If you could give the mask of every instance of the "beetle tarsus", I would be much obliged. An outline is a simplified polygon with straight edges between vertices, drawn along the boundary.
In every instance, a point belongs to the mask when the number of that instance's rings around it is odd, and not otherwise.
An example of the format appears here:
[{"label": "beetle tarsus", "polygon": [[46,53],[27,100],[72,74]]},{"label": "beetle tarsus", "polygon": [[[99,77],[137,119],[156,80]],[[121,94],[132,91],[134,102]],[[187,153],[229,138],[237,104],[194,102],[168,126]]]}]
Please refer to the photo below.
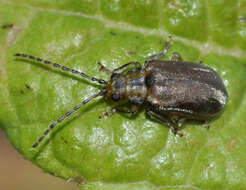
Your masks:
[{"label": "beetle tarsus", "polygon": [[203,122],[203,127],[208,130],[209,128],[210,130],[210,124],[206,121]]},{"label": "beetle tarsus", "polygon": [[152,55],[148,58],[144,65],[145,67],[150,61],[154,60],[158,60],[164,58],[167,54],[171,46],[172,37],[170,36],[168,36],[169,40],[165,42],[165,46],[163,51],[159,53]]},{"label": "beetle tarsus", "polygon": [[[174,135],[179,135],[180,137],[180,133],[178,131],[178,127],[176,126],[166,118],[163,116],[158,114],[151,110],[147,110],[146,112],[152,119],[156,120],[161,123],[165,125],[170,128]],[[183,136],[182,133],[181,136]]]},{"label": "beetle tarsus", "polygon": [[109,117],[110,117],[117,111],[114,109],[109,110],[111,111],[103,112],[103,113],[99,115],[99,119],[104,119],[102,118],[107,119]]},{"label": "beetle tarsus", "polygon": [[110,75],[112,74],[112,71],[105,66],[100,62],[96,63],[101,67],[99,68],[101,72],[102,71],[103,71]]},{"label": "beetle tarsus", "polygon": [[134,105],[130,110],[125,109],[122,107],[116,107],[112,109],[109,111],[102,113],[99,117],[99,119],[103,119],[101,118],[107,119],[107,118],[112,116],[113,114],[117,112],[122,113],[124,113],[134,115],[137,113],[137,109]]},{"label": "beetle tarsus", "polygon": [[117,68],[113,70],[113,74],[118,74],[123,72],[127,69],[129,69],[127,68],[133,65],[136,67],[134,68],[141,69],[142,68],[141,64],[138,62],[130,62],[126,64],[121,66],[122,67]]},{"label": "beetle tarsus", "polygon": [[179,62],[183,62],[183,60],[180,54],[176,52],[173,52],[172,55],[171,60],[174,61]]}]

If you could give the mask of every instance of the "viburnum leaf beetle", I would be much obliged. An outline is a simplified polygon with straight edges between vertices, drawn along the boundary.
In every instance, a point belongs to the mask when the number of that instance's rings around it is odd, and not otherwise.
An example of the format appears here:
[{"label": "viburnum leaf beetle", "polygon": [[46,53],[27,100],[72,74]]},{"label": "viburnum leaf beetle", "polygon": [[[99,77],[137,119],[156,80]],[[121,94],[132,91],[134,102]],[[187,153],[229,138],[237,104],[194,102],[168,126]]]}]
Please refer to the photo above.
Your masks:
[{"label": "viburnum leaf beetle", "polygon": [[[114,102],[114,106],[110,112],[106,112],[99,117],[105,117],[110,115],[115,112],[120,112],[134,114],[140,109],[144,109],[149,116],[154,119],[169,127],[175,135],[178,131],[185,120],[195,120],[207,123],[214,118],[219,115],[227,103],[228,95],[227,91],[220,76],[212,69],[200,63],[185,62],[178,53],[173,53],[171,60],[159,60],[166,55],[172,42],[167,41],[163,52],[153,55],[146,61],[143,66],[138,62],[130,62],[112,71],[108,69],[100,63],[101,69],[111,74],[111,79],[107,81],[93,77],[82,72],[63,66],[59,64],[29,55],[16,52],[15,56],[37,61],[54,67],[83,77],[103,85],[102,89],[97,93],[86,99],[52,123],[49,127],[33,146],[33,148],[37,147],[43,140],[46,135],[58,124],[66,119],[73,113],[96,97],[103,96],[109,101]],[[124,105],[128,105],[130,109],[126,109]]]}]

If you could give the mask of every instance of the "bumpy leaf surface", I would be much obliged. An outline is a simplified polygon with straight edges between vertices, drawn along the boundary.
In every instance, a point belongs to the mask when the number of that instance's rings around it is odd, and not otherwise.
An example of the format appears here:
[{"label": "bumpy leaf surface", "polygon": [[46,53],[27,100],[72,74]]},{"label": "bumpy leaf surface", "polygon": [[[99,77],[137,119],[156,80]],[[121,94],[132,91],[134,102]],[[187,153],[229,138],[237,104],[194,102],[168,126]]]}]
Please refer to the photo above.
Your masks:
[{"label": "bumpy leaf surface", "polygon": [[[83,189],[162,189],[246,189],[246,129],[245,125],[246,119],[246,55],[246,4],[244,0],[227,1],[223,0],[179,0],[175,1],[99,0],[92,1],[84,0],[62,0],[58,1],[40,0],[1,0],[0,5],[0,26],[13,23],[13,28],[0,28],[0,125],[16,149],[35,164],[51,174],[67,179],[78,181]],[[86,98],[99,90],[100,86],[79,78],[32,61],[13,58],[14,53],[25,53],[50,60],[101,78],[109,79],[108,75],[100,71],[97,62],[101,62],[109,68],[114,69],[130,61],[144,62],[149,56],[162,50],[168,35],[172,35],[174,40],[166,59],[170,59],[171,52],[179,52],[184,60],[197,62],[201,60],[220,74],[229,92],[229,101],[224,113],[211,124],[211,128],[207,130],[198,124],[186,124],[182,131],[184,135],[182,138],[173,135],[168,128],[149,119],[143,111],[133,118],[118,113],[107,119],[98,119],[100,114],[111,108],[103,99],[98,99],[83,108],[53,130],[40,146],[35,149],[30,148],[51,123]]]}]

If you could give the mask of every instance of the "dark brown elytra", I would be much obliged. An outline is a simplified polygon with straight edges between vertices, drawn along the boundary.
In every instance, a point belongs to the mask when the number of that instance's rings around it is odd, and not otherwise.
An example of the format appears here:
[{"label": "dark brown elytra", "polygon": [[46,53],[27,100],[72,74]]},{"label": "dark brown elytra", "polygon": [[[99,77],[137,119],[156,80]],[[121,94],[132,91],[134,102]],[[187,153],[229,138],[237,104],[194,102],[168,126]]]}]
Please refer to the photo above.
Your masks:
[{"label": "dark brown elytra", "polygon": [[92,100],[100,96],[104,96],[107,100],[112,102],[113,107],[110,111],[103,114],[99,117],[107,117],[111,115],[115,112],[120,112],[132,114],[136,114],[140,109],[144,109],[151,118],[169,127],[174,134],[176,134],[185,120],[195,120],[207,123],[221,113],[227,102],[228,94],[221,78],[214,70],[200,63],[184,62],[178,53],[173,53],[171,60],[164,61],[159,59],[166,55],[171,44],[168,40],[162,53],[153,55],[146,61],[143,66],[138,62],[131,62],[124,65],[111,71],[99,62],[100,68],[112,76],[109,81],[97,78],[59,64],[26,54],[16,53],[15,56],[25,58],[49,65],[61,70],[75,74],[98,83],[103,86],[99,92],[86,99],[59,118],[49,126],[38,140],[32,147],[37,147],[55,126],[65,120],[73,113]]}]

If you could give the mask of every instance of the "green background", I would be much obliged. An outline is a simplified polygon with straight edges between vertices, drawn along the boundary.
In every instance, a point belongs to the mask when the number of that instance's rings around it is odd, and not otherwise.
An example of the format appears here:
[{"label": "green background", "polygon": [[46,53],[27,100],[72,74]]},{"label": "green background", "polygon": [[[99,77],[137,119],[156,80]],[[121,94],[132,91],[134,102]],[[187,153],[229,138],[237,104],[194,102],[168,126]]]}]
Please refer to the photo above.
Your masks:
[{"label": "green background", "polygon": [[[67,0],[60,1],[38,0],[1,0],[0,5],[0,26],[7,24],[14,24],[14,28],[0,29],[0,125],[16,149],[35,164],[53,175],[77,181],[83,189],[211,189],[245,189],[246,185],[246,129],[245,125],[246,103],[246,55],[246,1],[210,0],[206,1],[190,0],[165,1],[149,0],[136,1],[118,0],[87,1]],[[98,99],[81,109],[68,120],[57,126],[38,148],[31,149],[34,142],[41,136],[48,125],[90,95],[98,91],[99,86],[85,80],[34,62],[13,58],[14,53],[25,53],[50,60],[104,79],[110,79],[105,73],[99,71],[98,61],[102,62],[111,70],[130,61],[144,62],[149,56],[162,50],[168,35],[173,35],[173,44],[166,59],[170,59],[171,52],[179,52],[184,60],[197,62],[201,60],[207,65],[215,69],[223,79],[229,94],[228,104],[222,116],[211,124],[211,128],[207,130],[197,124],[185,125],[183,138],[175,137],[168,128],[150,120],[143,111],[133,118],[118,113],[107,119],[97,119],[100,114],[110,109],[109,105],[102,99]]]}]

